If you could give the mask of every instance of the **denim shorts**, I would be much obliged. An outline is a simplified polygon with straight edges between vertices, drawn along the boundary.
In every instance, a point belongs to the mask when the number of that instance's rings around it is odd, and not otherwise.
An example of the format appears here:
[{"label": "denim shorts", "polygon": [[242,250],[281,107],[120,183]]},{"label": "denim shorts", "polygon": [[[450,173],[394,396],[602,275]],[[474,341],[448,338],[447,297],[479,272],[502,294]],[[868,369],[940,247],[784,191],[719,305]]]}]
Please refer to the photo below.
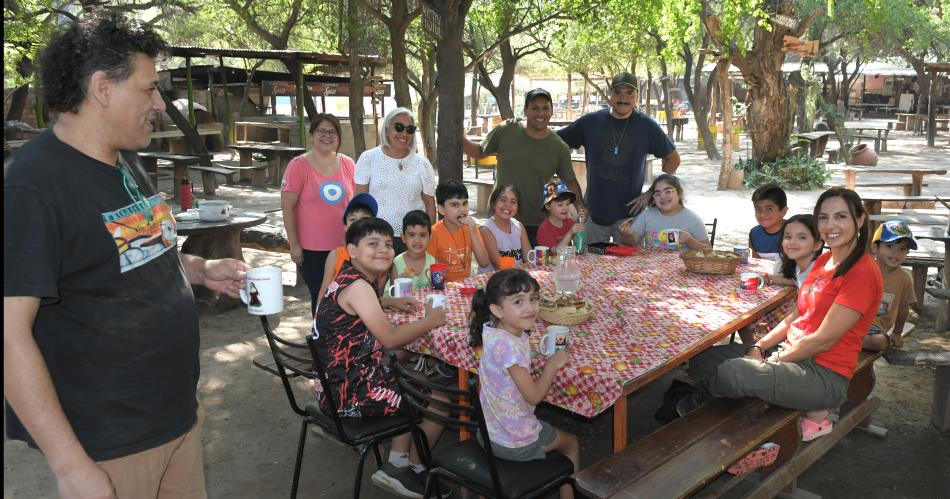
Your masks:
[{"label": "denim shorts", "polygon": [[[553,443],[556,438],[556,431],[550,424],[540,419],[541,428],[538,439],[533,443],[517,448],[511,448],[492,443],[492,451],[495,457],[501,459],[515,461],[520,461],[541,460],[546,459],[546,455],[544,451],[544,447]],[[480,444],[484,447],[484,441],[479,433],[477,437]]]}]

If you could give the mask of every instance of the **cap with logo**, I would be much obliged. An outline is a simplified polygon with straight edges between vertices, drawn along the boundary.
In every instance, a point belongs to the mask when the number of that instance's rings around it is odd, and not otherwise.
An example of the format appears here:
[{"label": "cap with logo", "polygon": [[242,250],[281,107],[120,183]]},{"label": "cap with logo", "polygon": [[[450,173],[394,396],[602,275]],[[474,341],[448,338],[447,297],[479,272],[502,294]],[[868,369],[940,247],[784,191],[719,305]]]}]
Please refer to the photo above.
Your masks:
[{"label": "cap with logo", "polygon": [[576,196],[573,192],[569,190],[567,186],[562,183],[557,175],[556,175],[544,186],[542,195],[543,201],[542,206],[545,206],[553,200],[564,197],[569,199],[572,204],[576,199]]},{"label": "cap with logo", "polygon": [[638,90],[638,84],[636,76],[628,72],[622,72],[617,74],[612,78],[610,88],[613,89],[620,85],[627,85],[631,87],[635,90]]},{"label": "cap with logo", "polygon": [[549,102],[549,103],[553,102],[550,93],[546,90],[542,88],[536,88],[529,91],[525,94],[525,107],[530,103],[530,101],[539,96],[545,97]]},{"label": "cap with logo", "polygon": [[897,220],[893,220],[882,223],[876,230],[872,239],[872,243],[877,242],[890,243],[902,239],[907,239],[908,248],[912,250],[917,250],[918,246],[909,227],[904,221]]},{"label": "cap with logo", "polygon": [[352,210],[358,206],[364,206],[369,209],[374,217],[377,215],[378,209],[378,204],[374,197],[368,193],[360,193],[353,197],[349,202],[344,211],[343,218],[344,224],[348,215]]}]

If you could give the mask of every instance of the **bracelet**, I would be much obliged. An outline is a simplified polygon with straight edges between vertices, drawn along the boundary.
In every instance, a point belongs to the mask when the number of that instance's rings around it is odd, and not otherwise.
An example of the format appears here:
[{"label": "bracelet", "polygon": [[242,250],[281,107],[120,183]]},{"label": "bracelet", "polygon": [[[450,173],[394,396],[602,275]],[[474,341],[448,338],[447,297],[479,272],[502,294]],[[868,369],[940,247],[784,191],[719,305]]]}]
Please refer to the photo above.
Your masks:
[{"label": "bracelet", "polygon": [[745,351],[746,355],[751,349],[755,348],[759,350],[761,355],[764,357],[766,352],[765,351],[761,346],[757,345],[752,345],[748,347],[747,347]]}]

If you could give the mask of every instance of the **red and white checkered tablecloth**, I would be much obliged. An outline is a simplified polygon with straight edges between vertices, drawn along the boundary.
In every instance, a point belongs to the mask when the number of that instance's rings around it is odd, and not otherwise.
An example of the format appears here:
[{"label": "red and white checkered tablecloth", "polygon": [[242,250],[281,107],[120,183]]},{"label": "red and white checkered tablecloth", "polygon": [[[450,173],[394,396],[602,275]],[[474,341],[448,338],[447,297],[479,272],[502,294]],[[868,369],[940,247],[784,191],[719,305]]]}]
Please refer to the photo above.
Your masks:
[{"label": "red and white checkered tablecloth", "polygon": [[[742,265],[734,275],[714,275],[687,273],[678,252],[646,249],[628,258],[587,254],[577,257],[582,276],[580,295],[594,305],[594,316],[586,322],[572,327],[569,342],[570,363],[560,370],[546,398],[547,402],[587,417],[593,417],[610,407],[622,393],[623,387],[701,342],[708,335],[719,331],[730,322],[782,293],[786,288],[768,285],[752,297],[738,293],[739,271],[769,272],[774,264],[770,261],[751,259],[749,265]],[[425,290],[415,292],[414,297],[424,304],[426,294],[445,293],[447,300],[447,324],[420,337],[408,346],[410,350],[435,356],[459,368],[477,372],[479,352],[469,346],[468,316],[471,309],[470,298],[459,294],[460,287],[484,287],[490,274],[473,276],[460,283],[448,283],[445,292]],[[540,338],[547,324],[539,318],[531,335],[533,375],[539,376],[547,358],[539,350]],[[553,267],[525,267],[541,283],[542,297],[555,294]],[[422,312],[411,314],[390,311],[389,319],[397,324],[422,317]],[[782,309],[790,309],[791,300]]]}]

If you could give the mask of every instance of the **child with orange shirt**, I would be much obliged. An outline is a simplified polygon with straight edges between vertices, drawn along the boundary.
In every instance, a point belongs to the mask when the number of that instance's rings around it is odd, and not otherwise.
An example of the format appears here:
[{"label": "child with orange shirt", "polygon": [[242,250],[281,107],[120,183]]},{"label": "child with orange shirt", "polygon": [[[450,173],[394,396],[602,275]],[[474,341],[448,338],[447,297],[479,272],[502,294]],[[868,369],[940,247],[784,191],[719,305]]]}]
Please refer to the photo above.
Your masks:
[{"label": "child with orange shirt", "polygon": [[473,253],[479,266],[487,266],[490,262],[488,253],[482,241],[476,221],[468,213],[468,192],[464,184],[456,180],[450,180],[436,188],[437,209],[442,219],[432,227],[432,237],[426,251],[439,262],[447,265],[446,280],[450,282],[463,280],[471,275],[471,260]]}]

